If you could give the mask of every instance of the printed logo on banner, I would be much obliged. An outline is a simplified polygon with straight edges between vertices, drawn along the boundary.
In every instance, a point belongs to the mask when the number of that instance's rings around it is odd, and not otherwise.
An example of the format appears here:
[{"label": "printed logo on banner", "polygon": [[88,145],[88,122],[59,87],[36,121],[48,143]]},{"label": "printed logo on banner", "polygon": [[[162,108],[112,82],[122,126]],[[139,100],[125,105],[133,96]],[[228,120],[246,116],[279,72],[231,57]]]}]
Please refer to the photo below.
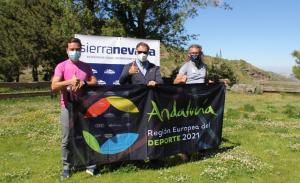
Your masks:
[{"label": "printed logo on banner", "polygon": [[119,85],[119,82],[113,83],[120,78],[123,67],[131,62],[136,59],[136,45],[140,42],[146,42],[150,47],[149,54],[147,59],[152,63],[158,66],[160,65],[160,41],[158,40],[141,39],[120,37],[100,36],[75,34],[75,37],[80,39],[82,43],[81,52],[82,50],[81,57],[82,61],[90,64],[94,70],[93,69],[93,73],[98,81],[99,85]]},{"label": "printed logo on banner", "polygon": [[148,56],[149,61],[159,66],[160,64],[160,41],[158,40],[141,39],[131,38],[118,37],[100,36],[96,36],[75,34],[75,37],[81,39],[82,45],[81,50],[82,52],[81,59],[85,62],[93,64],[122,64],[122,65],[130,63],[134,59],[136,58],[136,45],[140,42],[146,42],[150,47],[149,54],[149,58]]},{"label": "printed logo on banner", "polygon": [[93,69],[92,70],[93,74],[97,74],[99,72],[97,70]]},{"label": "printed logo on banner", "polygon": [[120,85],[119,80],[115,80],[113,83],[113,85]]},{"label": "printed logo on banner", "polygon": [[166,108],[160,109],[159,108],[155,101],[151,100],[152,108],[151,112],[146,114],[150,115],[149,116],[148,121],[150,121],[152,117],[156,117],[162,122],[166,121],[164,120],[170,120],[171,118],[186,117],[184,118],[191,117],[201,115],[211,114],[215,116],[217,115],[215,112],[215,111],[211,105],[207,106],[209,107],[204,107],[192,106],[191,103],[192,103],[190,99],[188,103],[184,108],[182,108],[178,109],[177,106],[176,101],[173,101],[173,105],[172,105],[171,109]]},{"label": "printed logo on banner", "polygon": [[115,74],[115,71],[111,69],[106,69],[104,72],[104,74],[111,74],[109,75]]},{"label": "printed logo on banner", "polygon": [[106,85],[106,82],[102,80],[98,80],[97,83],[98,81],[98,85]]},{"label": "printed logo on banner", "polygon": [[[120,47],[116,46],[100,45],[89,45],[89,43],[85,43],[87,44],[83,44],[81,50],[83,52],[89,53],[106,54],[110,55],[111,54],[131,55],[135,55],[135,48],[133,47]],[[156,54],[156,53],[155,49],[150,49],[149,52],[149,56],[155,56]]]},{"label": "printed logo on banner", "polygon": [[[127,149],[132,145],[133,145],[138,138],[139,134],[135,133],[123,133],[117,134],[107,140],[101,145],[100,144],[97,140],[92,134],[85,130],[83,130],[83,136],[85,141],[91,149],[101,154],[116,154],[126,150]],[[86,112],[85,117],[86,118],[94,118],[99,116],[103,114],[111,106],[112,106],[118,110],[121,111],[129,113],[138,113],[139,111],[138,109],[133,102],[125,98],[124,98],[117,96],[110,96],[101,99],[96,102],[89,107]]]}]

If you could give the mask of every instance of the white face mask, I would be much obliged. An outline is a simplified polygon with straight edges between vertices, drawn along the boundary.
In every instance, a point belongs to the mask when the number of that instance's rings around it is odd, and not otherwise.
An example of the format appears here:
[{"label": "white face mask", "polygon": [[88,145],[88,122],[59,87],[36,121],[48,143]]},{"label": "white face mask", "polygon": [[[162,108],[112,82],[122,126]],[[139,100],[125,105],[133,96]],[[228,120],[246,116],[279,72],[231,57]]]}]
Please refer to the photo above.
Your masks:
[{"label": "white face mask", "polygon": [[142,62],[146,61],[148,56],[148,54],[141,53],[137,55],[137,59]]}]

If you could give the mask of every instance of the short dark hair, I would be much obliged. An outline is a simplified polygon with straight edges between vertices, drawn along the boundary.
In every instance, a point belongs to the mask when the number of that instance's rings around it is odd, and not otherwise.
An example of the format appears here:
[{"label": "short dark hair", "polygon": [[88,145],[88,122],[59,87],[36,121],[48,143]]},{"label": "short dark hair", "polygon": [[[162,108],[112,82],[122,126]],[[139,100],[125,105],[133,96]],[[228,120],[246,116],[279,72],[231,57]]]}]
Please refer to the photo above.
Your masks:
[{"label": "short dark hair", "polygon": [[66,46],[68,47],[68,44],[71,43],[77,43],[81,46],[80,47],[82,46],[81,41],[79,38],[71,37],[68,41]]},{"label": "short dark hair", "polygon": [[148,48],[147,49],[148,52],[150,49],[149,45],[147,43],[143,42],[140,42],[136,45],[136,49],[141,46]]}]

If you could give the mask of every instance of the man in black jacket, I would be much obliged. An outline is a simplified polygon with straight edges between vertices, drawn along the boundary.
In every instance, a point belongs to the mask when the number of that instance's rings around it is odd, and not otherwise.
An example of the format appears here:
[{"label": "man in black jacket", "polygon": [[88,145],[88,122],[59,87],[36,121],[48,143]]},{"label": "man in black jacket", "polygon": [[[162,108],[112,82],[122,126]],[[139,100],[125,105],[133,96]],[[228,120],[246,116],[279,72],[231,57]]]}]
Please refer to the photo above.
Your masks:
[{"label": "man in black jacket", "polygon": [[124,66],[123,70],[120,77],[119,82],[121,85],[128,84],[144,84],[150,86],[154,86],[157,84],[162,84],[163,82],[160,72],[160,68],[154,64],[148,61],[147,58],[149,50],[149,45],[143,42],[141,42],[137,44],[136,49],[136,53],[137,57],[136,60]]}]

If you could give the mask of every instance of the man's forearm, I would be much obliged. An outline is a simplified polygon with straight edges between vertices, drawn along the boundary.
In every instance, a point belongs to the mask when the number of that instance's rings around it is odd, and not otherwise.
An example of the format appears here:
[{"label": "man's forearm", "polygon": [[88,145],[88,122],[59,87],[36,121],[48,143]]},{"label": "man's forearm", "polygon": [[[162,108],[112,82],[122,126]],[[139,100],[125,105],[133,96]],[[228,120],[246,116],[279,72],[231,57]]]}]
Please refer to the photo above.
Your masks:
[{"label": "man's forearm", "polygon": [[67,88],[67,86],[71,85],[71,84],[70,80],[68,80],[64,81],[52,82],[51,87],[52,91],[57,91],[62,90],[66,88]]}]

